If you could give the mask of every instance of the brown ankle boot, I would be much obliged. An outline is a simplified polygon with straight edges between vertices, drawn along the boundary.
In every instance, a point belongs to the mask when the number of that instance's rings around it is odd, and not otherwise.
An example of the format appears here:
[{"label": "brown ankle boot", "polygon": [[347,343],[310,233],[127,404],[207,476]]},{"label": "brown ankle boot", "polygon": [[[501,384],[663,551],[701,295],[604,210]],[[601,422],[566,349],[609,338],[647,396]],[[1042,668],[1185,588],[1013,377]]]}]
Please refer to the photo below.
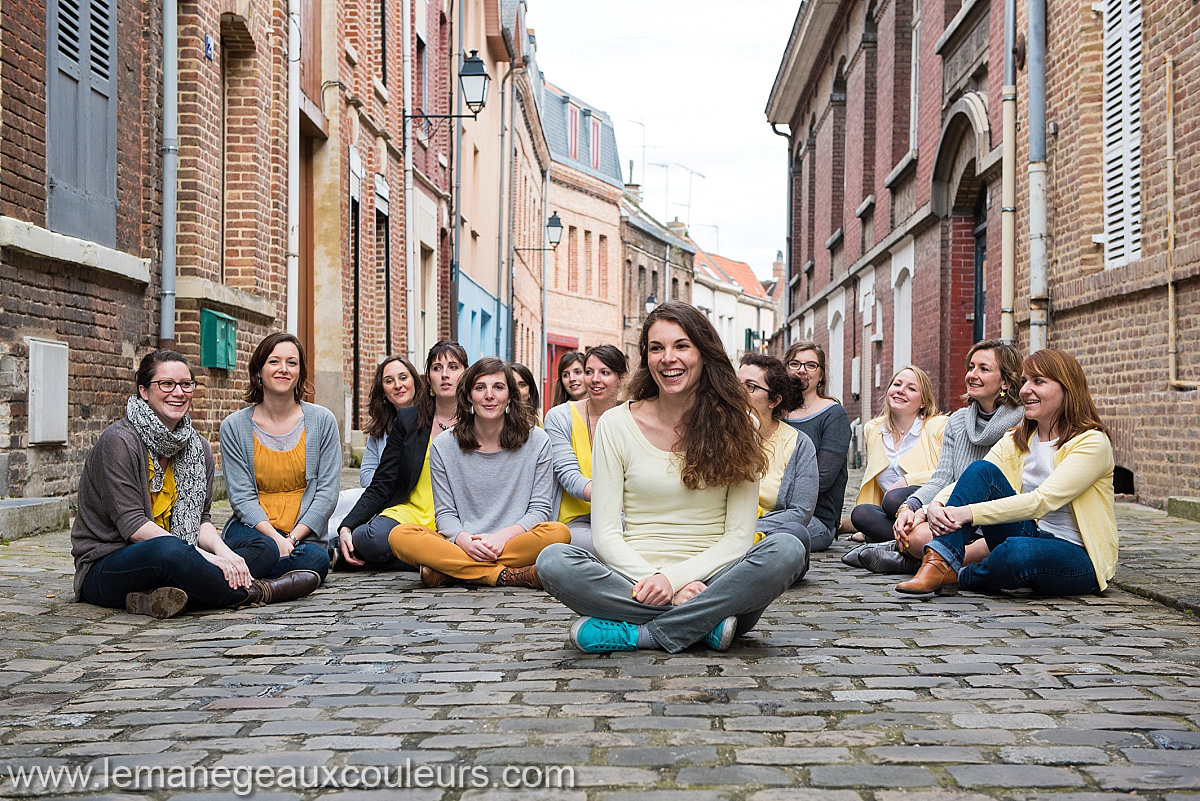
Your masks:
[{"label": "brown ankle boot", "polygon": [[524,587],[536,589],[543,589],[538,577],[535,564],[522,567],[510,567],[503,569],[497,580],[497,586],[514,587]]},{"label": "brown ankle boot", "polygon": [[134,592],[126,594],[125,605],[126,611],[130,613],[150,616],[160,619],[172,618],[184,610],[188,602],[188,596],[184,590],[174,587],[160,587],[154,590],[146,592]]},{"label": "brown ankle boot", "polygon": [[316,590],[321,584],[320,574],[310,570],[294,570],[274,579],[255,579],[247,590],[246,606],[261,606],[273,603],[292,601],[306,596]]},{"label": "brown ankle boot", "polygon": [[452,577],[433,568],[428,566],[422,565],[419,569],[419,573],[420,579],[423,585],[428,588],[436,588],[447,584],[452,581]]},{"label": "brown ankle boot", "polygon": [[897,584],[895,588],[898,592],[910,594],[922,594],[931,592],[941,595],[957,594],[957,574],[947,561],[936,551],[931,548],[925,549],[920,568],[911,580]]}]

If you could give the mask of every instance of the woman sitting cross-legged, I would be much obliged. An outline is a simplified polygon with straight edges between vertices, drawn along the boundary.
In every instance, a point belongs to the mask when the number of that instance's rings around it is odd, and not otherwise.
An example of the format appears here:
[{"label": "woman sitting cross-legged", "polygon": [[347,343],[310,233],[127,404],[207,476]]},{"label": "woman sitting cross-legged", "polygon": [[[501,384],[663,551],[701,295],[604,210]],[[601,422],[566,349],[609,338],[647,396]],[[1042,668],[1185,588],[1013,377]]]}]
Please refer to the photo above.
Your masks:
[{"label": "woman sitting cross-legged", "polygon": [[[1061,350],[1043,349],[1028,356],[1022,366],[1024,422],[1004,436],[981,461],[972,463],[953,486],[945,489],[929,507],[929,520],[935,537],[925,548],[922,564],[914,578],[895,587],[903,593],[952,592],[959,588],[988,592],[1028,588],[1038,594],[1060,596],[1101,592],[1114,573],[1118,550],[1113,481],[1114,460],[1110,441],[1089,393],[1083,370],[1074,358]],[[991,553],[979,563],[963,566],[966,544],[982,535]]]},{"label": "woman sitting cross-legged", "polygon": [[[1018,395],[1022,357],[1014,346],[997,340],[984,340],[974,345],[967,355],[966,392],[967,405],[950,415],[943,434],[941,454],[933,475],[896,510],[891,540],[863,545],[843,555],[842,562],[863,567],[877,573],[914,574],[919,566],[924,547],[933,538],[926,520],[926,507],[944,487],[954,482],[971,463],[983,458],[991,447],[1024,416]],[[977,562],[988,554],[986,543],[981,539],[967,546],[964,564]]]},{"label": "woman sitting cross-legged", "polygon": [[782,422],[790,408],[799,403],[790,397],[794,383],[780,359],[760,353],[747,353],[741,358],[738,375],[746,389],[751,409],[759,421],[759,431],[768,460],[768,467],[759,485],[759,517],[755,527],[761,535],[788,534],[801,540],[807,552],[811,543],[807,526],[812,517],[819,489],[819,472],[815,447],[807,435]]},{"label": "woman sitting cross-legged", "polygon": [[430,468],[438,533],[418,524],[401,524],[392,529],[388,540],[396,559],[420,567],[420,578],[427,587],[439,586],[452,579],[493,586],[541,587],[534,563],[544,546],[570,541],[570,532],[564,524],[550,521],[554,488],[549,440],[544,430],[535,426],[531,414],[516,392],[514,373],[505,362],[488,356],[472,365],[461,379],[457,393],[457,421],[451,432],[435,439],[431,447]]},{"label": "woman sitting cross-legged", "polygon": [[337,502],[341,468],[341,442],[336,421],[329,409],[300,400],[310,390],[305,355],[300,342],[293,334],[278,332],[263,338],[248,363],[249,384],[244,397],[251,405],[229,415],[220,426],[220,443],[227,490],[233,514],[222,533],[227,543],[250,543],[266,538],[277,550],[277,564],[270,575],[275,576],[300,568],[317,572],[323,580],[331,564],[326,539],[328,522]]},{"label": "woman sitting cross-legged", "polygon": [[389,544],[390,531],[399,523],[412,523],[431,528],[435,525],[434,502],[430,463],[431,443],[455,424],[457,410],[457,386],[468,365],[468,354],[459,343],[442,340],[434,344],[427,353],[425,382],[429,391],[421,394],[416,405],[397,412],[372,481],[355,504],[338,523],[338,553],[344,564],[356,567],[415,570],[413,566],[396,559]]},{"label": "woman sitting cross-legged", "polygon": [[614,345],[600,345],[587,350],[584,361],[588,395],[582,400],[570,401],[554,407],[546,414],[545,429],[550,438],[555,476],[561,488],[558,503],[558,520],[566,524],[571,531],[573,544],[592,551],[590,502],[592,494],[592,452],[595,428],[601,416],[617,403],[623,380],[628,370],[626,356]]},{"label": "woman sitting cross-legged", "polygon": [[586,653],[660,647],[674,654],[702,640],[712,649],[727,650],[735,635],[751,630],[769,603],[790,586],[803,571],[806,553],[801,540],[791,536],[770,536],[754,544],[759,478],[768,467],[760,436],[750,416],[745,393],[711,322],[692,305],[672,300],[657,307],[644,321],[639,343],[641,362],[630,387],[632,401],[607,411],[597,427],[593,459],[592,521],[596,556],[574,545],[550,545],[538,559],[538,573],[547,591],[582,616],[570,629],[570,641]]},{"label": "woman sitting cross-legged", "polygon": [[78,510],[70,535],[76,568],[74,587],[77,600],[161,618],[171,617],[186,609],[224,608],[291,600],[304,596],[320,585],[320,575],[303,569],[272,580],[263,579],[279,561],[273,544],[265,540],[226,544],[210,521],[214,471],[211,446],[192,428],[189,414],[196,382],[188,361],[176,351],[158,350],[144,356],[136,375],[136,394],[127,400],[125,417],[105,429],[86,459],[79,485]]}]

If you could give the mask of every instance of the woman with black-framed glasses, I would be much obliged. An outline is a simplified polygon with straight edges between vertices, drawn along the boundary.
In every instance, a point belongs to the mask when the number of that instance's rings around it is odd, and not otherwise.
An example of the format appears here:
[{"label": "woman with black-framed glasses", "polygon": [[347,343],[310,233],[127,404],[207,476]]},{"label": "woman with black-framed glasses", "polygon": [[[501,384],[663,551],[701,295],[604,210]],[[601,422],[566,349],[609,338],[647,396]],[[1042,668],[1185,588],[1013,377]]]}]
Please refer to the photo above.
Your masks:
[{"label": "woman with black-framed glasses", "polygon": [[192,428],[189,413],[197,384],[188,361],[176,351],[158,350],[144,356],[135,377],[136,393],[127,400],[124,417],[106,428],[87,457],[79,484],[78,509],[70,537],[76,568],[74,587],[76,600],[161,618],[170,617],[186,609],[220,608],[285,600],[279,582],[260,579],[277,561],[270,541],[227,546],[210,520],[215,465],[210,444]]}]

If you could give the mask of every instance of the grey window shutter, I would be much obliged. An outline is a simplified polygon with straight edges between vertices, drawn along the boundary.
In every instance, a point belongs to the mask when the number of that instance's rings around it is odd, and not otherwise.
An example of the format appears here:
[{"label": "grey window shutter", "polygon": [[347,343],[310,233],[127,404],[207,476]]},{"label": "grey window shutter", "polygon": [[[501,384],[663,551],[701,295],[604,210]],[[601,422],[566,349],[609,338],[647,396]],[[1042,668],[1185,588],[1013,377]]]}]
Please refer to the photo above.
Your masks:
[{"label": "grey window shutter", "polygon": [[47,165],[49,176],[47,223],[52,230],[112,247],[116,238],[116,29],[115,0],[50,0],[48,7],[48,84]]}]

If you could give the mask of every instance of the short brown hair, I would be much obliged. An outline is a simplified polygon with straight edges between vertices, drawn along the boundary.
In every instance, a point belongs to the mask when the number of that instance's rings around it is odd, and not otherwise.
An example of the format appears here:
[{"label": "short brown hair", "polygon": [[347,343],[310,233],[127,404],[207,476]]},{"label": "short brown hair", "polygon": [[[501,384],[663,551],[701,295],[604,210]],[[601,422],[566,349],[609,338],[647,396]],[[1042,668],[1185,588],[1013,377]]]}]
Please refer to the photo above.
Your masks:
[{"label": "short brown hair", "polygon": [[[1020,378],[1022,359],[1020,352],[1015,346],[1001,340],[989,339],[975,343],[969,351],[967,355],[965,367],[969,370],[970,363],[977,352],[988,349],[994,353],[1002,380],[1009,388],[999,402],[1005,404],[1016,407],[1021,405],[1019,397],[1019,389],[1022,383]],[[961,397],[965,401],[969,401],[969,396],[965,394]]]},{"label": "short brown hair", "polygon": [[248,364],[249,384],[244,394],[245,402],[252,404],[262,403],[264,396],[264,392],[261,372],[269,356],[279,344],[288,343],[295,345],[299,356],[299,377],[294,390],[295,401],[299,403],[305,394],[312,394],[312,386],[308,380],[308,372],[304,347],[295,335],[285,332],[275,332],[264,338],[256,348]]}]

